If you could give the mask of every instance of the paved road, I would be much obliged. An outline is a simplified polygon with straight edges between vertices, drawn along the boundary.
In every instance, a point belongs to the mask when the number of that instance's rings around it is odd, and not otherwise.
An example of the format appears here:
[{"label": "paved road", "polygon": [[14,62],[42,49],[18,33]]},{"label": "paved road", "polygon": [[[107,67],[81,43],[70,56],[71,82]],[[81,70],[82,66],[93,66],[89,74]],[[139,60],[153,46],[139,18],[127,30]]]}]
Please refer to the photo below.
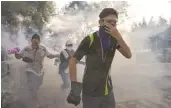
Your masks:
[{"label": "paved road", "polygon": [[132,67],[130,66],[123,67],[117,70],[119,72],[114,75],[114,80],[113,80],[115,87],[115,94],[116,98],[118,105],[117,103],[118,108],[171,108],[171,71],[169,71],[171,68],[171,64],[152,64],[150,65],[136,65]]},{"label": "paved road", "polygon": [[[114,63],[112,67],[113,72],[112,73],[114,88],[115,96],[117,104],[117,108],[171,108],[171,64],[136,64],[118,65]],[[39,97],[41,101],[41,104],[43,108],[75,108],[74,106],[70,105],[69,105],[64,101],[66,96],[68,93],[68,91],[61,91],[60,89],[60,85],[61,81],[59,76],[56,70],[56,68],[53,64],[53,60],[46,60],[45,64],[46,70],[47,70],[44,78],[44,82],[39,91]],[[21,85],[24,84],[24,78],[20,80],[23,75],[21,62],[17,61],[15,61],[13,67],[13,78],[15,82],[14,91],[16,91],[18,96],[22,97],[24,93],[25,97],[27,97],[26,92],[26,90],[20,88]],[[81,108],[81,105],[77,107],[77,108]],[[22,108],[24,108],[23,105]],[[18,94],[23,94],[21,95]]]}]

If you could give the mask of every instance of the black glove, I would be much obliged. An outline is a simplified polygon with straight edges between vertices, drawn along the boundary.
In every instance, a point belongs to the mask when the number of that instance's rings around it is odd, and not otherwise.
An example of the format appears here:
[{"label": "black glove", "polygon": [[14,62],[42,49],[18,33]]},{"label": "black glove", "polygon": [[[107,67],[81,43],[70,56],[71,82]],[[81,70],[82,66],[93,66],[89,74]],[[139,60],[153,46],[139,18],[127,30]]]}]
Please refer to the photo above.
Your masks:
[{"label": "black glove", "polygon": [[22,61],[29,63],[33,62],[34,61],[30,58],[28,57],[24,57],[23,56]]},{"label": "black glove", "polygon": [[71,90],[67,98],[67,102],[70,104],[74,104],[76,106],[80,104],[81,98],[80,93],[81,95],[82,87],[82,83],[76,82],[71,82]]}]

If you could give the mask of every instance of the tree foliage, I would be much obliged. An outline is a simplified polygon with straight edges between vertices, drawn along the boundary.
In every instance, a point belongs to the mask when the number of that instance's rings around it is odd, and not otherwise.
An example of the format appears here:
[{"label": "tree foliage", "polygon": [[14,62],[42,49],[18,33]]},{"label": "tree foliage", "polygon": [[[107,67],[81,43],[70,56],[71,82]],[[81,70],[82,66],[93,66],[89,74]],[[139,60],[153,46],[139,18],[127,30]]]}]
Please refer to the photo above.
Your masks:
[{"label": "tree foliage", "polygon": [[137,23],[138,22],[134,22],[132,26],[132,30],[134,31],[138,29],[149,27],[155,27],[168,26],[171,24],[169,20],[168,22],[164,17],[160,16],[159,16],[157,20],[153,19],[155,18],[153,17],[152,16],[148,23],[147,22],[144,17],[143,19],[142,17],[142,21]]},{"label": "tree foliage", "polygon": [[[5,25],[13,26],[17,27],[20,23],[19,19],[16,17],[19,15],[23,17],[24,18],[22,23],[27,24],[34,24],[37,28],[37,29],[41,30],[44,24],[46,24],[49,20],[50,16],[54,15],[55,13],[55,6],[54,2],[50,1],[2,1],[1,4],[1,14],[2,18],[1,23]],[[26,19],[29,18],[29,21],[24,19]]]}]

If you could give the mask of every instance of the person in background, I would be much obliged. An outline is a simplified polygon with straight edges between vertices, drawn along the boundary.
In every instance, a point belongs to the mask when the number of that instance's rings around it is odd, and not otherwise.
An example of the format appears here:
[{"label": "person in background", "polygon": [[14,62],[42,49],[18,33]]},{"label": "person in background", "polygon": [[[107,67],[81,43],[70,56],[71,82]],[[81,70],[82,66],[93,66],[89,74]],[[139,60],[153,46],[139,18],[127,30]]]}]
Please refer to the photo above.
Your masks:
[{"label": "person in background", "polygon": [[32,101],[36,103],[36,107],[39,108],[40,108],[40,105],[37,94],[39,87],[42,85],[43,81],[44,71],[44,67],[43,62],[45,57],[52,59],[53,58],[58,57],[58,54],[55,55],[48,52],[46,48],[44,46],[40,45],[40,36],[38,34],[34,34],[31,39],[31,45],[27,46],[20,52],[15,54],[15,57],[18,59],[22,59],[22,61],[26,63],[26,66],[25,73],[27,77],[27,83],[29,90],[31,98]]},{"label": "person in background", "polygon": [[[70,86],[69,69],[68,71],[69,63],[69,61],[71,57],[74,53],[73,45],[72,41],[68,40],[65,45],[66,48],[60,52],[60,56],[59,61],[60,59],[59,68],[59,73],[63,82],[62,86],[61,84],[61,89],[63,90],[69,88]],[[58,61],[57,58],[56,60]]]},{"label": "person in background", "polygon": [[[112,82],[110,74],[110,70],[111,66],[115,53],[116,49],[117,50],[126,58],[130,59],[132,55],[129,47],[125,42],[121,35],[117,29],[118,14],[116,10],[112,8],[106,8],[101,11],[101,12],[99,16],[99,30],[85,37],[82,41],[72,57],[69,64],[69,68],[71,83],[71,90],[67,98],[67,102],[76,106],[80,104],[81,96],[81,90],[82,92],[82,96],[83,108],[115,108],[115,100],[113,91]],[[81,60],[83,56],[86,56],[86,64],[85,71],[83,79],[83,82],[81,83],[77,81],[77,76],[76,63]]]},{"label": "person in background", "polygon": [[[59,63],[59,73],[61,77],[63,84],[62,83],[61,88],[62,90],[67,89],[70,87],[70,83],[69,72],[69,61],[74,53],[73,44],[71,40],[68,40],[65,45],[65,49],[60,52],[60,56],[59,57],[55,59],[54,66],[55,64],[57,67],[57,63]],[[81,61],[78,63],[83,65],[86,64],[82,61]]]}]

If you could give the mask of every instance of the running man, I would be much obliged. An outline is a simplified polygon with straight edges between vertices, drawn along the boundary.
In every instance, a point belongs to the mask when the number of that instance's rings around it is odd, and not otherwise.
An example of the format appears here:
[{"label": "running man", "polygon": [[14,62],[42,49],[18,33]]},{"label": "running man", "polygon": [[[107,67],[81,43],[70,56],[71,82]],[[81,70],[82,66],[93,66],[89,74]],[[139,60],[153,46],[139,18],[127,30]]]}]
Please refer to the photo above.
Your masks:
[{"label": "running man", "polygon": [[37,92],[40,86],[42,85],[43,81],[44,72],[43,65],[44,58],[47,57],[51,59],[57,57],[58,57],[58,55],[54,55],[48,52],[46,48],[44,46],[40,45],[40,36],[38,34],[34,34],[32,37],[31,41],[31,45],[30,46],[26,46],[20,53],[16,53],[15,56],[17,59],[21,59],[21,57],[23,62],[27,63],[27,67],[25,71],[25,73],[27,77],[27,82],[30,94],[32,101],[33,101],[37,104],[37,108],[40,108],[39,104],[38,95],[37,97]]},{"label": "running man", "polygon": [[[70,61],[69,68],[71,83],[71,90],[69,94],[67,99],[68,103],[73,104],[76,106],[79,105],[81,98],[81,90],[82,92],[82,96],[83,108],[115,108],[115,100],[113,91],[112,82],[110,74],[110,70],[111,66],[115,53],[116,49],[117,50],[126,58],[130,59],[132,55],[130,49],[123,39],[121,35],[117,29],[118,14],[116,10],[112,8],[106,8],[101,11],[101,12],[99,16],[99,30],[91,34],[83,39],[73,56]],[[78,82],[77,81],[76,63],[81,60],[85,55],[86,57],[86,66],[84,75],[83,80],[83,84]]]},{"label": "running man", "polygon": [[69,61],[71,57],[71,55],[72,57],[74,53],[73,44],[69,39],[66,43],[65,47],[66,45],[66,47],[62,52],[61,50],[60,57],[59,72],[60,76],[61,74],[61,78],[63,82],[63,84],[61,86],[62,90],[66,89],[70,87],[70,83],[69,72],[68,66],[69,68]]},{"label": "running man", "polygon": [[[63,84],[61,86],[62,90],[67,89],[70,87],[70,83],[69,72],[69,61],[73,55],[74,53],[73,42],[70,40],[68,40],[65,45],[66,48],[62,51],[61,50],[60,57],[59,72],[60,76],[61,74],[61,78],[63,82]],[[79,64],[83,64],[84,65],[85,63],[81,61],[80,60]]]}]

